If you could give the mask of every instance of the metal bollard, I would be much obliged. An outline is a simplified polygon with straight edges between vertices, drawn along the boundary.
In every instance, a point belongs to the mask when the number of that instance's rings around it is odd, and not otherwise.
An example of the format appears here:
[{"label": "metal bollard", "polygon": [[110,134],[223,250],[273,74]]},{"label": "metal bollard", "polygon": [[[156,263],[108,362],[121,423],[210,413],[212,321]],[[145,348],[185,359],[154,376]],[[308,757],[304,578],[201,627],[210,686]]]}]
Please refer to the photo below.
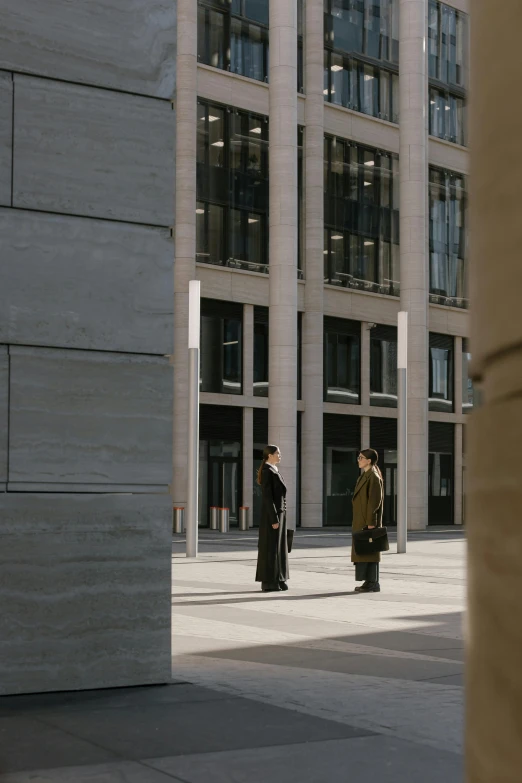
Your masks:
[{"label": "metal bollard", "polygon": [[249,507],[243,506],[239,510],[239,529],[242,531],[248,531],[250,526],[249,521]]},{"label": "metal bollard", "polygon": [[222,533],[227,533],[229,530],[229,508],[218,508],[219,516],[219,531]]},{"label": "metal bollard", "polygon": [[184,507],[173,507],[173,533],[178,534],[184,533],[185,528],[184,519],[184,514],[185,510]]},{"label": "metal bollard", "polygon": [[218,530],[218,507],[210,507],[210,530]]}]

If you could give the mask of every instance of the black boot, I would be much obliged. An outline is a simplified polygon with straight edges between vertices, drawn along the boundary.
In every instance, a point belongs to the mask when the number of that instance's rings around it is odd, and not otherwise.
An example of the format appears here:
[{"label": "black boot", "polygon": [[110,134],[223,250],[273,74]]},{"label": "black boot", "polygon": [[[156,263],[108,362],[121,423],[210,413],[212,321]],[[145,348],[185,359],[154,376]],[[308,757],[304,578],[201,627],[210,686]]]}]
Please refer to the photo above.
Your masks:
[{"label": "black boot", "polygon": [[280,581],[279,584],[279,590],[283,591],[287,591],[289,589],[287,583],[284,581]]},{"label": "black boot", "polygon": [[280,589],[279,585],[277,584],[268,583],[262,582],[262,591],[264,592],[268,592],[279,591]]}]

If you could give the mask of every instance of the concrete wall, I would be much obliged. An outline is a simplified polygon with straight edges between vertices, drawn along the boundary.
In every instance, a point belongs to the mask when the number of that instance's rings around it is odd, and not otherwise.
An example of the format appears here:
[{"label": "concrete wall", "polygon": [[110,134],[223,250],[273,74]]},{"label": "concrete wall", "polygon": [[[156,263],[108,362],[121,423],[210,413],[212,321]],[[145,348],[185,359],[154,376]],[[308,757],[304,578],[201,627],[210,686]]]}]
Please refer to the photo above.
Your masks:
[{"label": "concrete wall", "polygon": [[0,694],[115,686],[169,681],[171,671],[170,646],[172,417],[173,274],[176,4],[156,0],[78,0],[4,0],[0,14],[0,671]]}]

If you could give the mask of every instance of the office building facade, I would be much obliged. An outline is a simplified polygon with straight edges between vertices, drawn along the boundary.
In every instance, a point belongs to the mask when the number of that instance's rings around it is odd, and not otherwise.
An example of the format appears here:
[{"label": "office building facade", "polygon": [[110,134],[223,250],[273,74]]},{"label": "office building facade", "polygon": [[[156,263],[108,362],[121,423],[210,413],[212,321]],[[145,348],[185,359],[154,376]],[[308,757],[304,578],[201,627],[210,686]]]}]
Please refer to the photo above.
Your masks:
[{"label": "office building facade", "polygon": [[397,442],[397,313],[409,311],[409,527],[420,530],[431,524],[462,524],[465,480],[465,423],[474,401],[469,374],[466,207],[468,161],[466,115],[468,65],[469,0],[293,0],[198,0],[178,0],[179,45],[178,49],[175,316],[175,411],[173,497],[175,505],[186,505],[187,399],[186,341],[188,280],[200,278],[202,290],[200,448],[200,525],[208,526],[210,506],[230,507],[232,525],[237,524],[240,506],[249,506],[257,524],[260,498],[254,475],[266,442],[280,444],[292,523],[306,527],[351,524],[351,496],[358,473],[356,457],[361,447],[377,448],[385,481],[385,522],[396,522]]}]

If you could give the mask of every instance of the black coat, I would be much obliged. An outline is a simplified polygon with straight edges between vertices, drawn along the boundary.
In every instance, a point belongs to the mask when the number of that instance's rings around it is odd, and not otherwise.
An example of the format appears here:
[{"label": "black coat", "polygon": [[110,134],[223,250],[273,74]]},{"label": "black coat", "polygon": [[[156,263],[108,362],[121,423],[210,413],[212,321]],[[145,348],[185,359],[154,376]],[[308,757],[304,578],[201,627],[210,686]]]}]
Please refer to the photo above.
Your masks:
[{"label": "black coat", "polygon": [[[259,531],[258,554],[256,581],[271,584],[287,580],[289,576],[286,513],[286,497],[287,489],[279,472],[265,463],[262,469],[261,483],[262,491],[262,507]],[[271,525],[279,523],[279,527],[276,531]]]}]

